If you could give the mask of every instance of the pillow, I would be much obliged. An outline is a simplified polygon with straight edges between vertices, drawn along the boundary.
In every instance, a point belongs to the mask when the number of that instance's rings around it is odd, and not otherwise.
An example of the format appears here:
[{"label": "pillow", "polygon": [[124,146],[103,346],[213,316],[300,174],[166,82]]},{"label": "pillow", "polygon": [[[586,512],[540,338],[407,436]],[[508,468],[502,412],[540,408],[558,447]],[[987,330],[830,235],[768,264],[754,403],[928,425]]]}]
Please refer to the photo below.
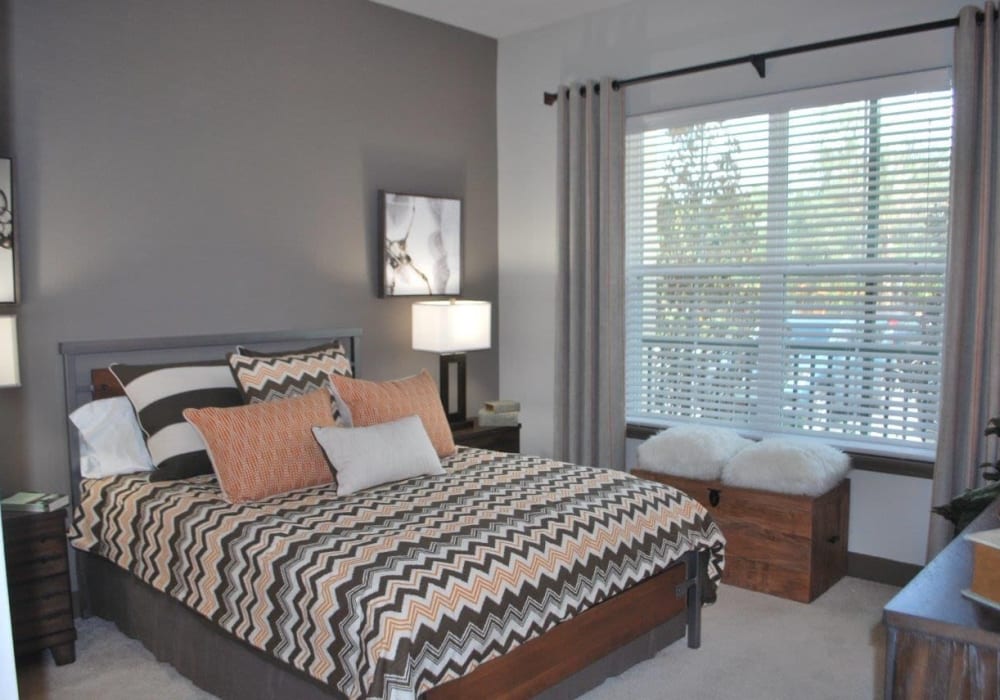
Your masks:
[{"label": "pillow", "polygon": [[298,397],[229,408],[186,409],[183,416],[198,432],[207,446],[211,461],[225,498],[232,503],[252,501],[293,490],[332,482],[332,474],[322,452],[311,432],[312,426],[333,426],[333,420],[330,408],[330,394],[326,391],[315,391]]},{"label": "pillow", "polygon": [[367,381],[332,375],[333,386],[339,402],[348,415],[344,416],[347,426],[362,427],[393,421],[411,415],[419,417],[439,457],[451,456],[456,450],[451,430],[441,402],[436,383],[425,369],[418,374],[404,379],[381,382]]},{"label": "pillow", "polygon": [[[240,388],[245,403],[249,404],[297,396],[322,388],[330,390],[330,376],[334,374],[352,376],[351,363],[340,343],[336,342],[293,353],[267,355],[259,353],[247,354],[229,354],[228,360],[233,376]],[[339,411],[334,407],[334,418],[339,422]],[[243,347],[237,347],[238,353],[249,353]]]},{"label": "pillow", "polygon": [[792,494],[817,496],[827,492],[843,479],[850,468],[850,457],[839,450],[819,442],[804,438],[770,438],[754,444],[735,455],[723,469],[722,482],[735,486]]},{"label": "pillow", "polygon": [[419,417],[414,415],[391,422],[356,428],[331,427],[314,427],[313,432],[336,474],[338,495],[348,495],[370,487],[423,475],[441,475],[445,472]]},{"label": "pillow", "polygon": [[109,368],[121,384],[132,404],[145,437],[147,446],[155,468],[149,480],[156,481],[184,478],[212,472],[211,464],[203,443],[197,432],[184,419],[182,413],[185,408],[225,407],[242,405],[242,399],[227,365],[223,363],[196,362],[160,365],[132,365],[114,364]]},{"label": "pillow", "polygon": [[642,469],[688,478],[707,480],[716,480],[720,478],[724,464],[740,450],[753,444],[753,441],[744,438],[731,429],[699,425],[679,425],[668,429],[644,441],[637,449],[638,466]]},{"label": "pillow", "polygon": [[153,470],[154,466],[129,399],[123,396],[92,401],[79,407],[70,414],[69,418],[78,429],[80,441],[80,462],[81,476],[85,478],[101,478],[115,475]]},{"label": "pillow", "polygon": [[[346,352],[340,341],[332,340],[325,343],[315,346],[299,349],[293,349],[278,351],[259,351],[251,349],[241,345],[236,346],[235,354],[250,357],[273,357],[291,355],[299,355],[312,354],[324,351],[336,350],[346,357]],[[351,376],[350,367],[348,364],[348,369],[347,376]]]}]

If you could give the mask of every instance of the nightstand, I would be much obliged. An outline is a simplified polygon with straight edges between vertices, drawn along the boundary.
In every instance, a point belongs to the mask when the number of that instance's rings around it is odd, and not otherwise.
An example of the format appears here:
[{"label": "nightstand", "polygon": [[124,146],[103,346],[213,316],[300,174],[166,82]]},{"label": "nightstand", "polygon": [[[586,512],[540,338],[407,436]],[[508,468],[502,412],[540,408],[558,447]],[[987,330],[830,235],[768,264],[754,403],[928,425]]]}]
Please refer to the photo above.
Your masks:
[{"label": "nightstand", "polygon": [[513,453],[518,453],[520,449],[520,425],[512,426],[479,426],[477,421],[470,427],[453,430],[453,436],[456,444],[484,449]]},{"label": "nightstand", "polygon": [[71,598],[66,535],[66,509],[59,509],[48,512],[3,512],[4,545],[15,654],[20,655],[50,649],[57,666],[74,662],[76,636]]}]

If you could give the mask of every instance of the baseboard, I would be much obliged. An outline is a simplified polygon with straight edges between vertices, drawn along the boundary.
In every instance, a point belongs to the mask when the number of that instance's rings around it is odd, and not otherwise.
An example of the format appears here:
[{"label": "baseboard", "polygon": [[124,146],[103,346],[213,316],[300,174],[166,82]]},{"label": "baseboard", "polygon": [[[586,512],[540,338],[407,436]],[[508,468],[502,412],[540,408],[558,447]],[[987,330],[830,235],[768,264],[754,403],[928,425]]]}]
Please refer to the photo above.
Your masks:
[{"label": "baseboard", "polygon": [[909,583],[921,570],[923,566],[849,551],[847,565],[847,575],[854,577],[901,587]]}]

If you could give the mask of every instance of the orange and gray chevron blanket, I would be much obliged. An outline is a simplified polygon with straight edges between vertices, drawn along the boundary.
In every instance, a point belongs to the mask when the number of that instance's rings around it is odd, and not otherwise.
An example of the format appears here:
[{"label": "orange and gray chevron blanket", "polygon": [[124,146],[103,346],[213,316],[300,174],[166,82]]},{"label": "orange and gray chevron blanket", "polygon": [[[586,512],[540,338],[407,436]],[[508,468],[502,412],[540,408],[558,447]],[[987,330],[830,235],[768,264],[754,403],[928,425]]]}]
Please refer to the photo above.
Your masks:
[{"label": "orange and gray chevron blanket", "polygon": [[578,466],[540,458],[464,448],[444,463],[446,475],[414,478],[339,498],[332,485],[314,487],[247,504],[228,505],[212,475],[168,482],[149,482],[146,474],[84,480],[71,538],[73,546],[103,557],[206,617],[232,635],[328,685],[334,694],[350,698],[407,698],[460,676],[663,569],[694,548],[710,550],[708,577],[714,586],[722,572],[724,537],[703,506],[672,488],[615,471]]}]

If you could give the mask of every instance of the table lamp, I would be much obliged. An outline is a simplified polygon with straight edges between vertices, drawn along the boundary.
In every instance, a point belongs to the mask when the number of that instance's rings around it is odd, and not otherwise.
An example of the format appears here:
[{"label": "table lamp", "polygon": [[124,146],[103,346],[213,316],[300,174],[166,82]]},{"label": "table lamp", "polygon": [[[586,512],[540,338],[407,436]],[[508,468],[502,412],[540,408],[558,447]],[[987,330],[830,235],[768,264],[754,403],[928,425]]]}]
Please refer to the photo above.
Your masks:
[{"label": "table lamp", "polygon": [[11,315],[0,315],[0,387],[20,387],[17,334],[16,329],[16,317]]},{"label": "table lamp", "polygon": [[[466,352],[491,348],[491,303],[486,301],[460,300],[444,301],[425,301],[414,303],[412,309],[412,347],[416,350],[440,353],[439,383],[442,403],[451,425],[456,428],[469,425],[471,421],[466,421]],[[450,378],[452,364],[456,366],[457,386],[457,410],[451,411]]]}]

